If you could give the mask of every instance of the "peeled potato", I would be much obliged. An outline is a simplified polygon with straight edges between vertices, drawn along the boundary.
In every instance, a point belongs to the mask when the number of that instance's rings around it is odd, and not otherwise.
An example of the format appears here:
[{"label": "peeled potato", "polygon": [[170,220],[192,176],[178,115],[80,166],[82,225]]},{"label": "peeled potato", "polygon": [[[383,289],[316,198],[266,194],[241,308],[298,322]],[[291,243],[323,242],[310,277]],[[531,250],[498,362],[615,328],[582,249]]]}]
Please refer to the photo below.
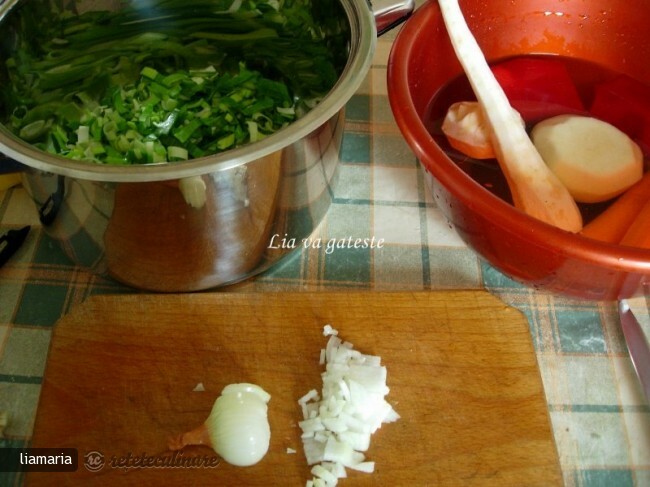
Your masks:
[{"label": "peeled potato", "polygon": [[565,186],[577,202],[594,203],[608,200],[620,194],[642,178],[643,172],[643,154],[638,145],[623,132],[612,125],[591,117],[575,115],[561,115],[541,121],[532,129],[531,136],[534,144],[545,162]]}]

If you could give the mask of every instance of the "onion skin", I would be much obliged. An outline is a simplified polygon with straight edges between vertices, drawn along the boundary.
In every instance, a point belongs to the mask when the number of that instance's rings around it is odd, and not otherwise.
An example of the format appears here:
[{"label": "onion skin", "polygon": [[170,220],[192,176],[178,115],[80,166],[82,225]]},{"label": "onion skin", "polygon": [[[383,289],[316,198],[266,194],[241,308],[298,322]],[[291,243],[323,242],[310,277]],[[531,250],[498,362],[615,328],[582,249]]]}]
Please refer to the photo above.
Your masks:
[{"label": "onion skin", "polygon": [[168,440],[168,448],[173,451],[178,450],[190,445],[202,445],[211,446],[210,438],[206,424],[204,423],[192,430],[171,438]]}]

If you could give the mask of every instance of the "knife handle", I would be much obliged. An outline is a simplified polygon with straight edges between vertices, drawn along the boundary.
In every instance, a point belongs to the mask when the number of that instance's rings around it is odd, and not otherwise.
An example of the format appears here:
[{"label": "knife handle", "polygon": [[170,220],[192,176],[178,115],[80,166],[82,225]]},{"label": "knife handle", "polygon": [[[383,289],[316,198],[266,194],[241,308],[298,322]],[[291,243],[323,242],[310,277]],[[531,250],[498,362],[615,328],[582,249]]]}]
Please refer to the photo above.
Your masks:
[{"label": "knife handle", "polygon": [[0,266],[1,268],[20,247],[24,241],[30,229],[30,225],[17,230],[10,230],[0,237]]}]

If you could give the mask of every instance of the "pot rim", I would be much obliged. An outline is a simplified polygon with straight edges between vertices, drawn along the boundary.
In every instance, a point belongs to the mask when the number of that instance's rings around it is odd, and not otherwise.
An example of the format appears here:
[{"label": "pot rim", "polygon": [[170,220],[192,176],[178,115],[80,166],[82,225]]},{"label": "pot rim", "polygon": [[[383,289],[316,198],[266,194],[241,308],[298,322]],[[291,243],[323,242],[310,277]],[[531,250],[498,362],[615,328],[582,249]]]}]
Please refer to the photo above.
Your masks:
[{"label": "pot rim", "polygon": [[544,245],[579,260],[621,271],[639,274],[646,276],[650,275],[650,250],[628,247],[602,242],[563,230],[531,217],[488,191],[465,174],[439,147],[424,125],[410,95],[409,84],[409,61],[420,30],[425,29],[432,16],[440,13],[436,2],[430,2],[417,10],[401,30],[392,46],[387,67],[388,98],[400,130],[424,168],[445,188],[465,205],[506,232],[517,234],[524,240],[534,241],[538,245]]},{"label": "pot rim", "polygon": [[[377,31],[374,14],[366,0],[340,0],[350,26],[350,51],[348,60],[337,82],[320,103],[298,120],[262,140],[214,155],[183,161],[154,164],[122,166],[116,165],[97,164],[69,159],[39,150],[12,134],[4,125],[0,123],[0,152],[32,168],[74,178],[106,182],[138,182],[161,181],[196,176],[211,172],[224,171],[264,157],[286,147],[311,133],[340,111],[358,89],[370,68],[377,41]],[[9,10],[21,0],[9,0],[3,4],[0,0],[0,24]]]}]

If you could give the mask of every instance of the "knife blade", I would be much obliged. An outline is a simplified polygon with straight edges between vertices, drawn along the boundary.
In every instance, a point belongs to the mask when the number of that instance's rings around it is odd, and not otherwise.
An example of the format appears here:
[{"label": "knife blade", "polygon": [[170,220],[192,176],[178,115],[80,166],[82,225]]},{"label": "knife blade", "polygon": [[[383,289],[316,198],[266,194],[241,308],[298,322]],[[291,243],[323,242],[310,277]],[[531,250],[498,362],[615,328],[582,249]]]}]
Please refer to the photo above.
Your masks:
[{"label": "knife blade", "polygon": [[625,300],[620,300],[618,305],[621,325],[624,336],[636,374],[642,387],[646,400],[650,402],[650,349],[644,332],[640,324],[632,312],[628,304]]}]

